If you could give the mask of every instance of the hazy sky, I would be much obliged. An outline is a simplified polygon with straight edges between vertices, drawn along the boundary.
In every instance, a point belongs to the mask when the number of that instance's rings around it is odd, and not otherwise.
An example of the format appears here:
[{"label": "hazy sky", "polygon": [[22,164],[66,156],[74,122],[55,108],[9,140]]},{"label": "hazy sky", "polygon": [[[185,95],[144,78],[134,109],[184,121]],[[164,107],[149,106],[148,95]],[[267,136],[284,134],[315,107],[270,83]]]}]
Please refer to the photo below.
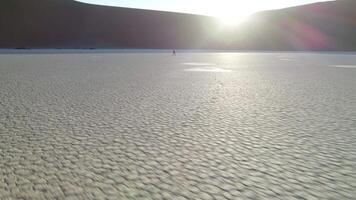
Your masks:
[{"label": "hazy sky", "polygon": [[83,2],[96,4],[117,6],[124,7],[138,8],[147,9],[169,11],[189,13],[198,14],[209,15],[218,17],[223,18],[231,18],[238,19],[258,11],[271,9],[275,9],[311,3],[325,1],[329,0],[78,0]]}]

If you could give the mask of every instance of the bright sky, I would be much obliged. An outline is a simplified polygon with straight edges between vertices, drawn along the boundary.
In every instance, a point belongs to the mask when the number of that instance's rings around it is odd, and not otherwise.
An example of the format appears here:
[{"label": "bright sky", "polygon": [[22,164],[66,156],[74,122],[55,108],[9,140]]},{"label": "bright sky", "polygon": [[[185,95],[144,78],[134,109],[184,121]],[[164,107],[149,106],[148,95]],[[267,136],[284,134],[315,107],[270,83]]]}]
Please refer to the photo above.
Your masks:
[{"label": "bright sky", "polygon": [[146,9],[179,12],[215,16],[221,18],[225,20],[232,20],[230,21],[240,20],[253,13],[264,10],[276,9],[293,6],[312,3],[316,2],[327,1],[331,0],[78,0],[78,1],[95,4],[116,6],[125,7]]}]

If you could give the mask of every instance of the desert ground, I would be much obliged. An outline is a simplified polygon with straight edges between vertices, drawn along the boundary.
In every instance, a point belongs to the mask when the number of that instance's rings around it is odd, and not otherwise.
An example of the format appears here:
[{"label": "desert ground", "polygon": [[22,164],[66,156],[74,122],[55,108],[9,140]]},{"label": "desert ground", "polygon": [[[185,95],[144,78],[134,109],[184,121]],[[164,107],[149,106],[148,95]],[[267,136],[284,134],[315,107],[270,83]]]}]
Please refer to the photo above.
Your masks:
[{"label": "desert ground", "polygon": [[209,53],[179,52],[175,57],[170,53],[117,53],[113,52],[71,53],[22,53],[0,54],[0,199],[173,199],[177,200],[198,199],[356,199],[356,53],[291,53],[285,52],[265,53]]}]

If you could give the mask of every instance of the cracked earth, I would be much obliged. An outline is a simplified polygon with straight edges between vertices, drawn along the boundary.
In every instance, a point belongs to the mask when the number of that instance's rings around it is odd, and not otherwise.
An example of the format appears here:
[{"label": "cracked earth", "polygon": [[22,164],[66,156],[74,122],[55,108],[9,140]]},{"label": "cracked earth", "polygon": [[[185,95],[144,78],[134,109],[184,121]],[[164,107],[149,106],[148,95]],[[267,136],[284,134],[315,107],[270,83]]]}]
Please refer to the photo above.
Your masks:
[{"label": "cracked earth", "polygon": [[0,199],[180,199],[356,199],[356,69],[335,66],[355,66],[356,58],[352,55],[334,54],[240,53],[236,54],[208,53],[187,53],[174,56],[158,53],[130,53],[80,54],[0,54]]}]

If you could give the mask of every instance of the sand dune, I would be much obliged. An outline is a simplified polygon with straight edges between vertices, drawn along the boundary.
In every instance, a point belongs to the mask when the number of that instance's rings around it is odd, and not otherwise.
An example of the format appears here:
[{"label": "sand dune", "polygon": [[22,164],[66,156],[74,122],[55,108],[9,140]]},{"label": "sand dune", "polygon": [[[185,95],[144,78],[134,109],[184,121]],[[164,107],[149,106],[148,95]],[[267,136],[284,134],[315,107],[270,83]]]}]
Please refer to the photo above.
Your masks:
[{"label": "sand dune", "polygon": [[102,6],[90,5],[70,0],[2,0],[0,4],[0,48],[136,48],[215,49],[270,50],[356,50],[356,26],[355,22],[356,16],[356,0],[341,0],[333,2],[326,2],[286,9],[258,13],[243,25],[231,30],[222,30],[216,19],[210,17],[184,14]]}]

